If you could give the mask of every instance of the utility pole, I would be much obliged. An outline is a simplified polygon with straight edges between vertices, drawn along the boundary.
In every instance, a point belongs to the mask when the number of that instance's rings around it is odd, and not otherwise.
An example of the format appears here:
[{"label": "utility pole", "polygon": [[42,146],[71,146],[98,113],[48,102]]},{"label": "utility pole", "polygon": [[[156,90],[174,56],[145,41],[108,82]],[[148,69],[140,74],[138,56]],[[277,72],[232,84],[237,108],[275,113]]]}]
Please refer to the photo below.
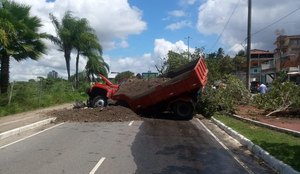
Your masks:
[{"label": "utility pole", "polygon": [[250,74],[251,62],[251,16],[252,4],[252,0],[248,0],[248,18],[247,35],[247,64],[246,81],[246,86],[249,91],[250,89],[250,78],[251,72]]},{"label": "utility pole", "polygon": [[189,40],[192,38],[189,36],[186,38],[188,42],[188,60],[190,60],[189,45]]}]

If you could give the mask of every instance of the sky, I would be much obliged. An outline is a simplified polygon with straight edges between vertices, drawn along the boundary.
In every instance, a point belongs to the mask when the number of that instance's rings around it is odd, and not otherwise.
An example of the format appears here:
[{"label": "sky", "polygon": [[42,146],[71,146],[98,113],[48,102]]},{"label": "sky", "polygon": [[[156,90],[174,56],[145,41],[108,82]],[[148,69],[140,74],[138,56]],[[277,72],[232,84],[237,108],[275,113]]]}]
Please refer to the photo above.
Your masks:
[{"label": "sky", "polygon": [[[193,52],[194,48],[204,47],[206,53],[210,53],[216,51],[220,46],[224,49],[226,54],[233,56],[241,49],[245,49],[247,32],[247,16],[248,0],[127,0],[17,0],[13,1],[21,3],[31,6],[31,14],[39,17],[42,21],[43,26],[41,27],[40,32],[46,32],[55,36],[55,30],[49,18],[50,12],[60,20],[66,11],[70,10],[74,16],[81,18],[86,18],[94,29],[103,48],[103,56],[105,61],[109,64],[111,72],[116,72],[131,71],[135,73],[140,73],[149,71],[156,72],[155,65],[160,66],[162,58],[166,57],[169,50],[180,53],[188,50]],[[274,42],[279,30],[282,34],[289,35],[300,35],[300,1],[296,0],[252,0],[252,40],[251,47],[253,48],[274,51]],[[60,77],[67,78],[65,60],[62,52],[58,51],[58,47],[49,41],[45,40],[48,49],[46,54],[41,57],[38,61],[28,60],[17,62],[12,59],[10,69],[11,81],[24,81],[40,77],[46,77],[48,72],[53,70],[57,71]],[[75,73],[75,51],[71,59],[71,74]],[[81,57],[79,67],[80,71],[84,69],[86,62],[86,58]]]}]

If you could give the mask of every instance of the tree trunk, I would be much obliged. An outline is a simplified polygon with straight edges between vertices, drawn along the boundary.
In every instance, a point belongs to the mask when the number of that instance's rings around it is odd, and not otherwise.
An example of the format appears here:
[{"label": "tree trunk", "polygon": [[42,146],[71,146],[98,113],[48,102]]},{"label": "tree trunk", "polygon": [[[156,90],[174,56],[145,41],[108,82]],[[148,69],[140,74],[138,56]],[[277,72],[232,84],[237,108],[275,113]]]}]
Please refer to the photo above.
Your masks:
[{"label": "tree trunk", "polygon": [[71,50],[65,50],[65,56],[66,66],[68,75],[68,79],[70,82],[70,61],[71,57],[70,53],[71,55]]},{"label": "tree trunk", "polygon": [[2,60],[1,58],[1,65],[0,82],[0,94],[7,93],[9,82],[9,64],[10,58],[9,60],[10,56],[5,52],[3,52],[1,56]]},{"label": "tree trunk", "polygon": [[78,76],[78,72],[79,60],[80,50],[77,50],[76,65],[76,69],[75,80],[75,84],[76,90],[78,88],[78,84],[79,80]]}]

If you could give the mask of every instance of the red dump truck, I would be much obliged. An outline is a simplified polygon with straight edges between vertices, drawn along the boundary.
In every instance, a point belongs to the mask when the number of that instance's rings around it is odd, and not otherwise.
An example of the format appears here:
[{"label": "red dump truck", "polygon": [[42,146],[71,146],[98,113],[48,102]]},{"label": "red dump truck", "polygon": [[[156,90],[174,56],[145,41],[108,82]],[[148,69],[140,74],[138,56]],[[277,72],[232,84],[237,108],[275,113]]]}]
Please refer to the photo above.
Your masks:
[{"label": "red dump truck", "polygon": [[205,63],[203,58],[199,58],[198,60],[193,61],[188,64],[173,71],[169,72],[162,76],[168,79],[163,83],[157,86],[150,88],[146,91],[141,94],[138,94],[134,96],[128,96],[125,94],[116,94],[119,88],[119,85],[114,85],[107,79],[104,76],[100,75],[105,84],[95,83],[87,92],[89,96],[88,104],[93,107],[102,106],[107,106],[107,99],[112,99],[127,106],[137,113],[148,112],[161,112],[169,110],[174,112],[179,117],[188,119],[192,118],[194,110],[194,105],[197,100],[198,92],[206,85],[207,81],[207,77],[208,71]]}]

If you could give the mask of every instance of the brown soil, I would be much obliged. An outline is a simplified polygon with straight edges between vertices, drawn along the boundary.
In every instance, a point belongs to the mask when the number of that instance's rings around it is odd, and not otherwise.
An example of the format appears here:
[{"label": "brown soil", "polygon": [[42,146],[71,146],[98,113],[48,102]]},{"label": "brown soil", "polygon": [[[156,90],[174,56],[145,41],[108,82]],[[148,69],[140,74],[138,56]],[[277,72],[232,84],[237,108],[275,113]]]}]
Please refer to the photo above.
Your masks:
[{"label": "brown soil", "polygon": [[[290,113],[291,112],[282,112],[275,114],[277,115],[267,117],[266,115],[267,113],[263,110],[256,108],[252,106],[246,105],[247,106],[242,105],[240,107],[239,105],[236,111],[236,114],[240,116],[258,121],[280,127],[294,130],[299,131],[300,131],[300,115],[298,111],[297,113],[296,111],[296,115],[294,111]],[[299,115],[297,115],[298,112]]]},{"label": "brown soil", "polygon": [[153,88],[164,83],[170,79],[166,78],[157,78],[143,79],[131,78],[133,79],[129,79],[120,86],[119,89],[115,95],[123,94],[131,98],[131,97],[136,96],[142,94],[148,90],[149,88]]},{"label": "brown soil", "polygon": [[141,117],[136,114],[131,110],[125,107],[119,106],[108,106],[104,108],[91,108],[73,109],[69,109],[55,110],[48,113],[49,116],[57,117],[56,122],[64,122],[68,121],[73,122],[120,122],[136,120],[141,120]]}]

